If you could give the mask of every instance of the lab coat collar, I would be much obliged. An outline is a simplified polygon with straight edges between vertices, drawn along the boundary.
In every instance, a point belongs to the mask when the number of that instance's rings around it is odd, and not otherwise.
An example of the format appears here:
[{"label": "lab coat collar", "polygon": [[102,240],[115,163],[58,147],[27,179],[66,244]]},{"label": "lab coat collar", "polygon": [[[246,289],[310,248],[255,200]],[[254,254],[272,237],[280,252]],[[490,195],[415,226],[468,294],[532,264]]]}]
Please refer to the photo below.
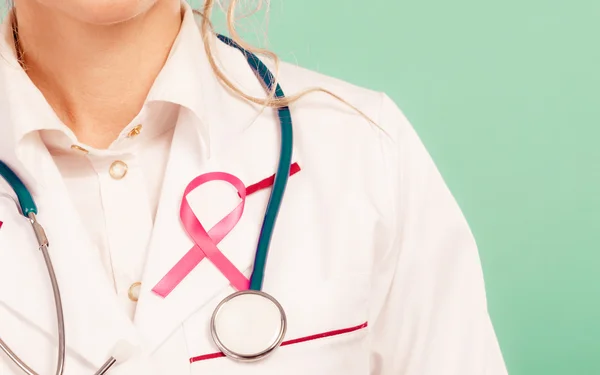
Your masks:
[{"label": "lab coat collar", "polygon": [[39,89],[35,86],[19,63],[15,49],[13,29],[14,12],[9,12],[0,28],[0,49],[2,57],[1,63],[3,76],[3,90],[6,94],[6,102],[6,107],[3,113],[6,117],[4,128],[10,128],[12,137],[3,139],[3,142],[11,142],[15,148],[30,133],[43,129],[61,129],[61,123]]},{"label": "lab coat collar", "polygon": [[202,45],[202,39],[193,10],[186,1],[182,1],[183,20],[179,33],[172,47],[166,62],[156,79],[148,95],[146,103],[161,102],[169,102],[179,105],[192,112],[195,117],[194,121],[197,125],[197,130],[202,138],[208,139],[209,135],[206,121],[203,121],[207,108],[204,102],[206,96],[211,94],[203,84],[210,76],[210,69],[205,51]]},{"label": "lab coat collar", "polygon": [[[0,27],[0,88],[0,160],[2,160],[15,170],[34,195],[43,189],[43,182],[47,176],[48,171],[37,164],[41,157],[40,150],[39,135],[31,132],[44,125],[47,129],[60,127],[60,122],[50,106],[37,88],[31,81],[19,63],[16,54],[12,29],[13,12],[9,12]],[[22,148],[18,146],[20,141],[26,139]]]},{"label": "lab coat collar", "polygon": [[[70,131],[58,118],[38,88],[34,85],[17,60],[12,29],[13,12],[9,12],[0,28],[0,53],[3,59],[0,63],[2,71],[3,101],[6,105],[3,109],[3,126],[0,132],[5,133],[2,137],[2,148],[10,147],[19,159],[23,177],[34,193],[44,189],[46,185],[46,173],[36,164],[41,152],[40,143],[35,141],[39,136],[38,131],[49,130]],[[193,112],[198,134],[207,141],[210,136],[208,127],[210,123],[203,114],[211,108],[205,104],[204,98],[211,95],[213,77],[193,10],[188,3],[182,0],[182,25],[165,64],[156,79],[147,97],[145,106],[155,102],[171,102]],[[210,141],[203,144],[208,150]]]},{"label": "lab coat collar", "polygon": [[[169,102],[188,108],[200,118],[205,108],[202,104],[202,98],[205,94],[200,83],[206,76],[207,59],[202,44],[202,40],[192,7],[182,0],[182,24],[165,63],[154,82],[147,97],[145,105],[152,102]],[[10,106],[12,118],[11,125],[13,129],[13,141],[18,144],[30,133],[40,130],[51,129],[62,130],[66,128],[55,115],[43,96],[19,64],[15,49],[12,28],[14,15],[11,11],[2,23],[0,34],[0,46],[2,50],[6,72],[4,85],[10,94],[11,101]]]}]

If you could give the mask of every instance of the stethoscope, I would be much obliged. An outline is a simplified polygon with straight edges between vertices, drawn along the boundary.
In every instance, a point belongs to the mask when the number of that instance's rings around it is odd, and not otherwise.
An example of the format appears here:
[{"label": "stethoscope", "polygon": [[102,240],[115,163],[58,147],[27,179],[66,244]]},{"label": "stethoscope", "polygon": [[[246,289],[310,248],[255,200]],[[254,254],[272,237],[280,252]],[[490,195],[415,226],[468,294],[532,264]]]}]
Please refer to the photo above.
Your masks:
[{"label": "stethoscope", "polygon": [[[234,360],[243,362],[260,360],[268,356],[283,343],[287,328],[287,320],[283,307],[274,297],[262,291],[267,258],[273,232],[289,176],[291,165],[293,141],[292,119],[288,106],[278,108],[281,133],[281,142],[278,166],[259,237],[249,288],[235,292],[228,296],[217,305],[210,320],[211,335],[216,346],[228,357]],[[52,287],[58,326],[58,359],[55,375],[63,375],[65,360],[65,329],[63,309],[59,287],[48,249],[49,245],[44,229],[37,221],[38,208],[31,194],[23,182],[4,162],[0,161],[0,176],[4,178],[14,191],[18,200],[18,208],[23,216],[29,219],[44,259]],[[256,56],[225,36],[217,35],[221,41],[243,53],[247,62],[269,91],[275,89],[275,97],[280,99],[285,97],[281,88],[268,68]],[[0,338],[0,349],[27,375],[39,375],[33,370]],[[103,375],[116,363],[126,360],[122,343],[117,343],[115,351],[94,375]]]}]

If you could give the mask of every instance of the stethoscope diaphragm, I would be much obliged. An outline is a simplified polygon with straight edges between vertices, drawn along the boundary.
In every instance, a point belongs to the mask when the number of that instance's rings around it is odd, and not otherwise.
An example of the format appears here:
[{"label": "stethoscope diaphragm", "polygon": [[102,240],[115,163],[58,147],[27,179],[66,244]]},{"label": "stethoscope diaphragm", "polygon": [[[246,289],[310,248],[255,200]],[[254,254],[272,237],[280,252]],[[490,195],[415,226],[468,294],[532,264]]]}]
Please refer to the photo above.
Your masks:
[{"label": "stethoscope diaphragm", "polygon": [[226,298],[216,307],[211,320],[211,334],[216,345],[228,358],[244,362],[256,361],[265,358],[282,344],[287,328],[287,320],[284,310],[277,300],[268,294],[261,291],[247,290],[234,293]]}]

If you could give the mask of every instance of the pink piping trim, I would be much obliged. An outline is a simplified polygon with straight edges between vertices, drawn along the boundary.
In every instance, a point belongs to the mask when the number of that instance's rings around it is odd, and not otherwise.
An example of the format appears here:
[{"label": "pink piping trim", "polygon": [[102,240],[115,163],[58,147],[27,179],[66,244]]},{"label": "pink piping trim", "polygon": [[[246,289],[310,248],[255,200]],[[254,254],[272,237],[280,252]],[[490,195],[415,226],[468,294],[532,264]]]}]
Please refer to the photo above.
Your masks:
[{"label": "pink piping trim", "polygon": [[[325,338],[344,334],[349,333],[363,329],[368,326],[368,321],[362,324],[357,326],[331,331],[325,332],[313,335],[285,341],[280,346],[286,346]],[[190,358],[190,363],[202,361],[224,357],[225,356],[222,352],[207,354]]]},{"label": "pink piping trim", "polygon": [[[266,178],[262,180],[257,183],[251,185],[246,188],[246,195],[248,196],[261,190],[271,187],[274,183],[275,175]],[[300,171],[301,169],[298,163],[293,163],[290,168],[290,176],[292,176]]]}]

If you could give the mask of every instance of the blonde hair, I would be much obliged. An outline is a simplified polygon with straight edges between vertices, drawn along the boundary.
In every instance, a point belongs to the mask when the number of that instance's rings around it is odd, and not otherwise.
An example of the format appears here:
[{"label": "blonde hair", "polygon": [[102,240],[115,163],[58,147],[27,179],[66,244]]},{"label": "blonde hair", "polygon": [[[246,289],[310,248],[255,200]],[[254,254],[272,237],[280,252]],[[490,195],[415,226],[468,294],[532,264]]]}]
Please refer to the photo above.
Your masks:
[{"label": "blonde hair", "polygon": [[[308,94],[316,92],[322,92],[338,100],[351,108],[371,123],[377,126],[378,125],[359,109],[342,98],[338,95],[326,89],[318,87],[308,89],[292,95],[288,95],[284,98],[275,97],[275,93],[276,85],[269,92],[266,98],[255,97],[247,94],[240,90],[224,73],[219,67],[212,49],[213,47],[211,43],[214,39],[215,33],[211,20],[211,16],[215,6],[215,2],[220,0],[205,0],[202,11],[196,10],[194,12],[202,17],[200,28],[203,38],[203,42],[209,62],[213,71],[220,81],[229,89],[237,95],[251,102],[265,106],[277,108],[287,106],[295,102]],[[246,50],[257,55],[263,56],[271,60],[275,66],[274,78],[276,83],[278,82],[278,76],[280,60],[276,54],[266,49],[254,47],[246,42],[239,34],[236,28],[237,19],[236,13],[240,0],[231,0],[228,6],[225,10],[229,37],[239,45]],[[258,9],[262,4],[263,0],[259,0]]]}]

